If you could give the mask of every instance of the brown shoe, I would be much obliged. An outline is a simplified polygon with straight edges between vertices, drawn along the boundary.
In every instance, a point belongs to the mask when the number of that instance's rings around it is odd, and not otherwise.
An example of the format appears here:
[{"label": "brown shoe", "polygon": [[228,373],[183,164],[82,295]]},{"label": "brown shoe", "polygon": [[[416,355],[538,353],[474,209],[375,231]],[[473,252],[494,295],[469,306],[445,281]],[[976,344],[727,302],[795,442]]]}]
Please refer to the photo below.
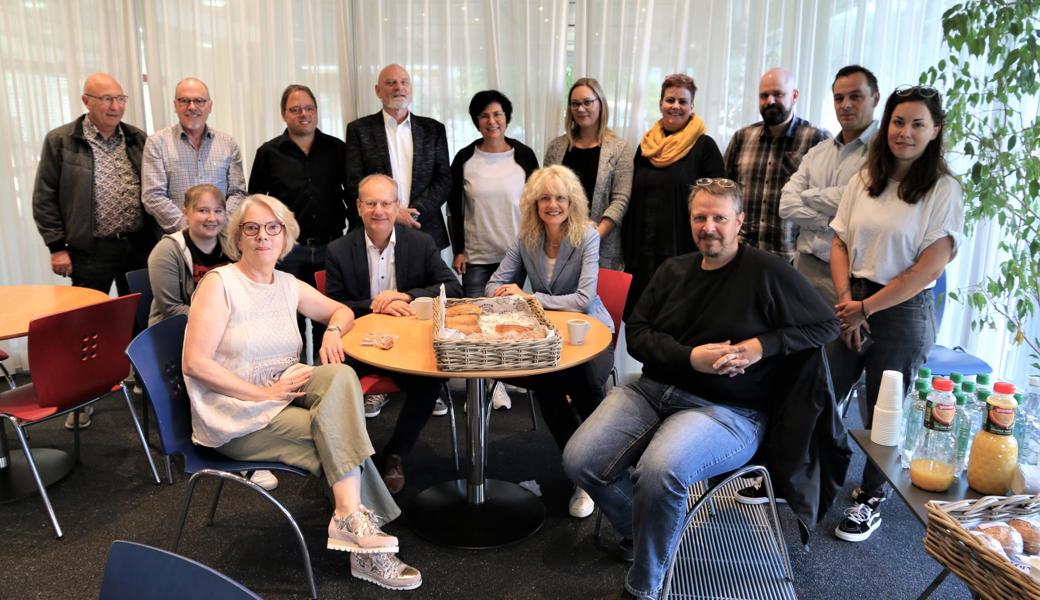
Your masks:
[{"label": "brown shoe", "polygon": [[405,484],[405,478],[402,467],[402,463],[400,455],[394,454],[390,454],[385,457],[382,476],[384,483],[392,495],[397,495],[402,491]]}]

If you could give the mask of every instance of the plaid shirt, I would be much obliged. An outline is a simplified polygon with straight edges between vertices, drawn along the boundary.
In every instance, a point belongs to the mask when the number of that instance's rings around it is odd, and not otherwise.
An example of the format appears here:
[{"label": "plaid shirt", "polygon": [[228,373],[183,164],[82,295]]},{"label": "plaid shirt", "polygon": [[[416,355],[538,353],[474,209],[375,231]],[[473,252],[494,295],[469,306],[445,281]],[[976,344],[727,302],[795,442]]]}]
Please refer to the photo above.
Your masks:
[{"label": "plaid shirt", "polygon": [[795,115],[783,137],[774,138],[762,121],[741,129],[735,133],[725,153],[727,177],[737,182],[743,192],[745,219],[742,235],[746,243],[793,261],[796,251],[797,225],[779,218],[779,204],[782,187],[797,170],[805,153],[816,144],[831,137],[830,133]]},{"label": "plaid shirt", "polygon": [[143,214],[140,198],[140,180],[127,153],[125,137],[121,127],[117,127],[113,136],[105,139],[90,119],[83,119],[83,134],[92,149],[94,161],[94,236],[99,237],[106,237],[121,233],[137,232],[143,225]]},{"label": "plaid shirt", "polygon": [[199,150],[195,148],[178,122],[149,136],[145,144],[142,167],[142,203],[166,233],[183,230],[188,224],[182,212],[185,192],[195,185],[207,183],[215,186],[226,196],[228,215],[234,210],[247,193],[241,155],[238,145],[230,135],[206,127]]}]

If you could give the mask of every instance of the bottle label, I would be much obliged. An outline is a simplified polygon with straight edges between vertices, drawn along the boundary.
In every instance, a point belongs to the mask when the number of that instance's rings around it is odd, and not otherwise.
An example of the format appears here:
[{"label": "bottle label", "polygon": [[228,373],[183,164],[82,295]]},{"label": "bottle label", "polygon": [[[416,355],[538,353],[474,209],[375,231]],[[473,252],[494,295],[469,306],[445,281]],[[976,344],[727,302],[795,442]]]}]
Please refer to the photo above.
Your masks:
[{"label": "bottle label", "polygon": [[990,403],[988,407],[987,419],[985,425],[985,430],[991,433],[998,435],[1009,436],[1013,434],[1015,418],[1015,408],[998,406]]},{"label": "bottle label", "polygon": [[956,412],[956,405],[945,403],[934,403],[929,400],[925,416],[924,425],[929,429],[934,431],[945,432],[951,431]]}]

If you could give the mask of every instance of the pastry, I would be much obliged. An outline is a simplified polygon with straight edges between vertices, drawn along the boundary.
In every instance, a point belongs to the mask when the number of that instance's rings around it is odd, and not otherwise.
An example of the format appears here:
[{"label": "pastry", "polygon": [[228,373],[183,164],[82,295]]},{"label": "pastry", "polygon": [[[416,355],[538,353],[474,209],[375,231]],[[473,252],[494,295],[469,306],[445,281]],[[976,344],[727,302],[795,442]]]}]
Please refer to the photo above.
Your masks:
[{"label": "pastry", "polygon": [[477,315],[473,314],[464,314],[466,315],[450,316],[446,317],[445,322],[445,327],[458,331],[464,334],[479,333],[481,330],[478,321]]},{"label": "pastry", "polygon": [[523,334],[533,331],[531,327],[515,324],[503,323],[495,326],[495,332],[499,334]]},{"label": "pastry", "polygon": [[475,316],[480,315],[482,310],[480,306],[472,303],[457,303],[447,308],[445,313],[446,317],[450,317],[464,315],[473,315]]},{"label": "pastry", "polygon": [[1021,554],[1023,551],[1023,540],[1021,535],[1016,529],[1005,523],[997,522],[987,522],[979,525],[977,530],[993,538],[999,542],[1007,555]]},{"label": "pastry", "polygon": [[1016,530],[1022,536],[1024,553],[1030,555],[1040,555],[1040,524],[1032,520],[1020,518],[1013,518],[1008,521],[1008,525]]}]

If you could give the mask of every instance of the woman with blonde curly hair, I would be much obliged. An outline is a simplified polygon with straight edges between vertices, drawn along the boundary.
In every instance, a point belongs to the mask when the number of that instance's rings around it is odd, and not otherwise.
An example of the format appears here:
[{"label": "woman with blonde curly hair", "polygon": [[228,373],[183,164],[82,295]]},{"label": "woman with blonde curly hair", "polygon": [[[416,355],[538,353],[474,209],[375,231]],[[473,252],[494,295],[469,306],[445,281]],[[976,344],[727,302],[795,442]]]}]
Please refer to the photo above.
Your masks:
[{"label": "woman with blonde curly hair", "polygon": [[[527,295],[518,284],[528,279],[534,297],[547,309],[583,312],[601,321],[613,331],[612,319],[597,294],[600,238],[595,226],[589,221],[587,200],[579,178],[567,167],[553,165],[536,171],[525,184],[520,203],[521,217],[520,234],[489,281],[485,291],[488,296]],[[613,364],[613,349],[607,348],[591,361],[565,370],[529,378],[517,384],[532,390],[538,400],[544,418],[561,452],[582,420],[590,416],[603,398],[603,386]],[[570,514],[580,518],[588,517],[594,507],[593,502],[583,490],[577,488],[570,502]]]}]

